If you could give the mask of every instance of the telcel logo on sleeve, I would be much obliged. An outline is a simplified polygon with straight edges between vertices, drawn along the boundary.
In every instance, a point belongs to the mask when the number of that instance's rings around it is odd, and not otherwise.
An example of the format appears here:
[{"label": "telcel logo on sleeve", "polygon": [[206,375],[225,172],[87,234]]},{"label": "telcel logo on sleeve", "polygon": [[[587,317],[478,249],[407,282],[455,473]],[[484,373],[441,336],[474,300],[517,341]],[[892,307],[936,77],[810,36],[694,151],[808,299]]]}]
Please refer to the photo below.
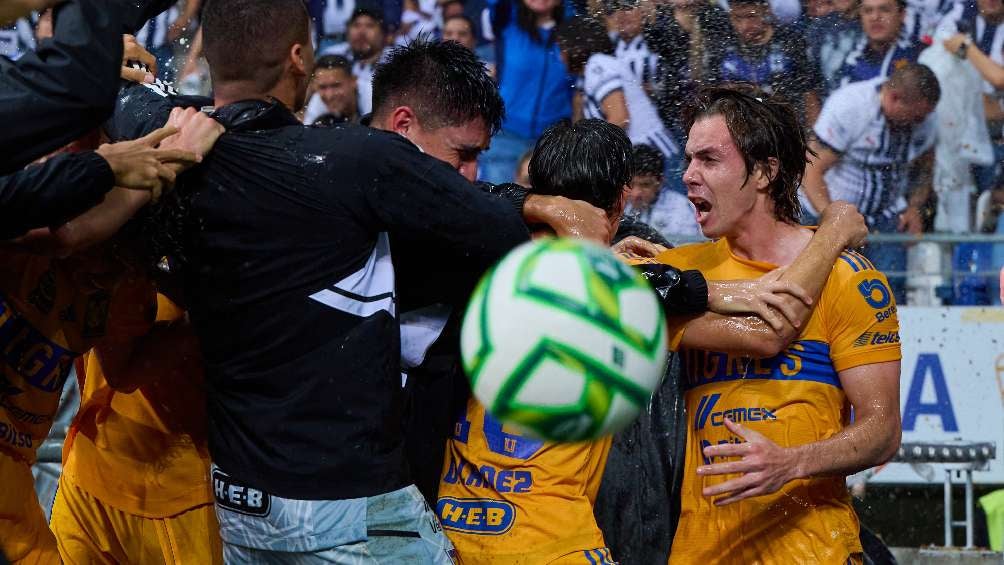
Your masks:
[{"label": "telcel logo on sleeve", "polygon": [[443,497],[438,500],[437,507],[437,513],[444,528],[449,530],[482,535],[500,535],[510,530],[514,522],[515,514],[514,507],[509,502],[487,499],[460,499],[449,497]]}]

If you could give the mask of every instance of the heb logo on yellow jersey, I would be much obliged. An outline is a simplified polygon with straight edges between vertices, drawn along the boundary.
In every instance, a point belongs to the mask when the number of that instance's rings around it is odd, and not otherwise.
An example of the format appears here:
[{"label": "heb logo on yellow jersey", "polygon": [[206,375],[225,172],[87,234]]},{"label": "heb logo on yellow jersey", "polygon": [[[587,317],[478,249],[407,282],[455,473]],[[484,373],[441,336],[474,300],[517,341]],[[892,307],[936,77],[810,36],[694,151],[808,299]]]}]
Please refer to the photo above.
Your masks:
[{"label": "heb logo on yellow jersey", "polygon": [[509,531],[513,525],[515,516],[515,508],[508,502],[489,499],[461,499],[449,497],[443,497],[438,500],[436,512],[444,528],[450,530],[473,534],[486,535],[500,535]]}]

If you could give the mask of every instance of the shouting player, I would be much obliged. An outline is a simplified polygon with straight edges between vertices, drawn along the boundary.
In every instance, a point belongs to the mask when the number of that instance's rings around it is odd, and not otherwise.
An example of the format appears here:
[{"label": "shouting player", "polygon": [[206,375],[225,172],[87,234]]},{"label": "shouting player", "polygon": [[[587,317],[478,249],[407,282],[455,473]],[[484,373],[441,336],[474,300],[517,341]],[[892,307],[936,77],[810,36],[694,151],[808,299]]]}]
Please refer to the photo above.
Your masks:
[{"label": "shouting player", "polygon": [[[565,563],[612,563],[612,557],[593,515],[593,506],[610,446],[610,437],[589,443],[561,444],[535,441],[505,428],[471,398],[455,429],[444,466],[437,512],[465,564]],[[572,125],[563,122],[548,129],[536,145],[529,169],[534,192],[584,200],[606,210],[611,223],[618,224],[626,202],[632,173],[632,147],[623,129],[602,120],[588,119]],[[833,261],[845,244],[864,235],[864,223],[856,213],[846,213],[827,223],[790,281],[806,286],[809,293],[818,296],[822,278],[815,275]],[[760,354],[772,328],[757,317],[730,318],[708,313],[693,321],[687,337],[726,344],[732,351]],[[800,325],[809,311],[805,308],[790,308],[800,301],[790,298],[776,302],[793,322],[783,321],[784,326]],[[716,287],[711,293],[710,307],[723,313],[760,312],[754,305],[738,311],[715,298],[722,290]],[[783,329],[780,338],[795,335]]]},{"label": "shouting player", "polygon": [[[844,476],[883,463],[897,451],[900,438],[899,391],[900,347],[895,302],[884,275],[858,253],[845,252],[829,267],[819,269],[828,278],[816,308],[794,341],[778,354],[760,360],[743,357],[720,342],[688,338],[687,320],[675,319],[676,330],[684,332],[681,353],[688,420],[688,436],[680,521],[674,540],[670,563],[837,563],[860,561],[859,524],[844,484]],[[798,267],[813,232],[798,225],[797,188],[806,164],[805,137],[793,109],[752,90],[712,88],[702,91],[688,109],[687,171],[684,178],[704,235],[717,241],[671,250],[657,257],[659,261],[701,270],[711,280],[756,277],[782,266]]]}]

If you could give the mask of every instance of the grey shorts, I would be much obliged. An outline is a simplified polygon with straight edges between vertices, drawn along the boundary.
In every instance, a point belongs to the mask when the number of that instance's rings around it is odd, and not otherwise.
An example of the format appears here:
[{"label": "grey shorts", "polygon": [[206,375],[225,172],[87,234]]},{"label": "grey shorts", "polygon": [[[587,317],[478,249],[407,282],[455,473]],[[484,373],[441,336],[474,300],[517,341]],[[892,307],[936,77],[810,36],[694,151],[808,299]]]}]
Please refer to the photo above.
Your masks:
[{"label": "grey shorts", "polygon": [[286,499],[240,484],[214,465],[212,471],[217,516],[224,545],[224,561],[229,564],[273,563],[294,564],[334,563],[347,565],[408,564],[455,565],[458,561],[452,544],[446,537],[438,520],[416,487],[412,485],[389,493],[365,498],[327,501],[311,501]]}]

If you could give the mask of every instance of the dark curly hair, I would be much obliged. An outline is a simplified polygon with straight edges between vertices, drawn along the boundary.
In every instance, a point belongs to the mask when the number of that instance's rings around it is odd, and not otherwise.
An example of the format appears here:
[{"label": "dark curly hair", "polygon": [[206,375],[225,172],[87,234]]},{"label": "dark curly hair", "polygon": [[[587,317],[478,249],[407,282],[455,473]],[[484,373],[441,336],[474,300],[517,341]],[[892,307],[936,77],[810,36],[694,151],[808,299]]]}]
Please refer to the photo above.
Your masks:
[{"label": "dark curly hair", "polygon": [[809,155],[815,155],[808,146],[806,133],[795,108],[778,97],[770,97],[749,83],[728,83],[717,86],[700,88],[686,103],[683,110],[683,123],[688,133],[697,120],[718,115],[723,116],[730,134],[746,165],[747,181],[757,165],[769,174],[772,169],[770,159],[776,159],[777,169],[770,181],[769,193],[774,204],[774,214],[777,219],[790,223],[798,223],[801,213],[797,192],[804,174]]}]

